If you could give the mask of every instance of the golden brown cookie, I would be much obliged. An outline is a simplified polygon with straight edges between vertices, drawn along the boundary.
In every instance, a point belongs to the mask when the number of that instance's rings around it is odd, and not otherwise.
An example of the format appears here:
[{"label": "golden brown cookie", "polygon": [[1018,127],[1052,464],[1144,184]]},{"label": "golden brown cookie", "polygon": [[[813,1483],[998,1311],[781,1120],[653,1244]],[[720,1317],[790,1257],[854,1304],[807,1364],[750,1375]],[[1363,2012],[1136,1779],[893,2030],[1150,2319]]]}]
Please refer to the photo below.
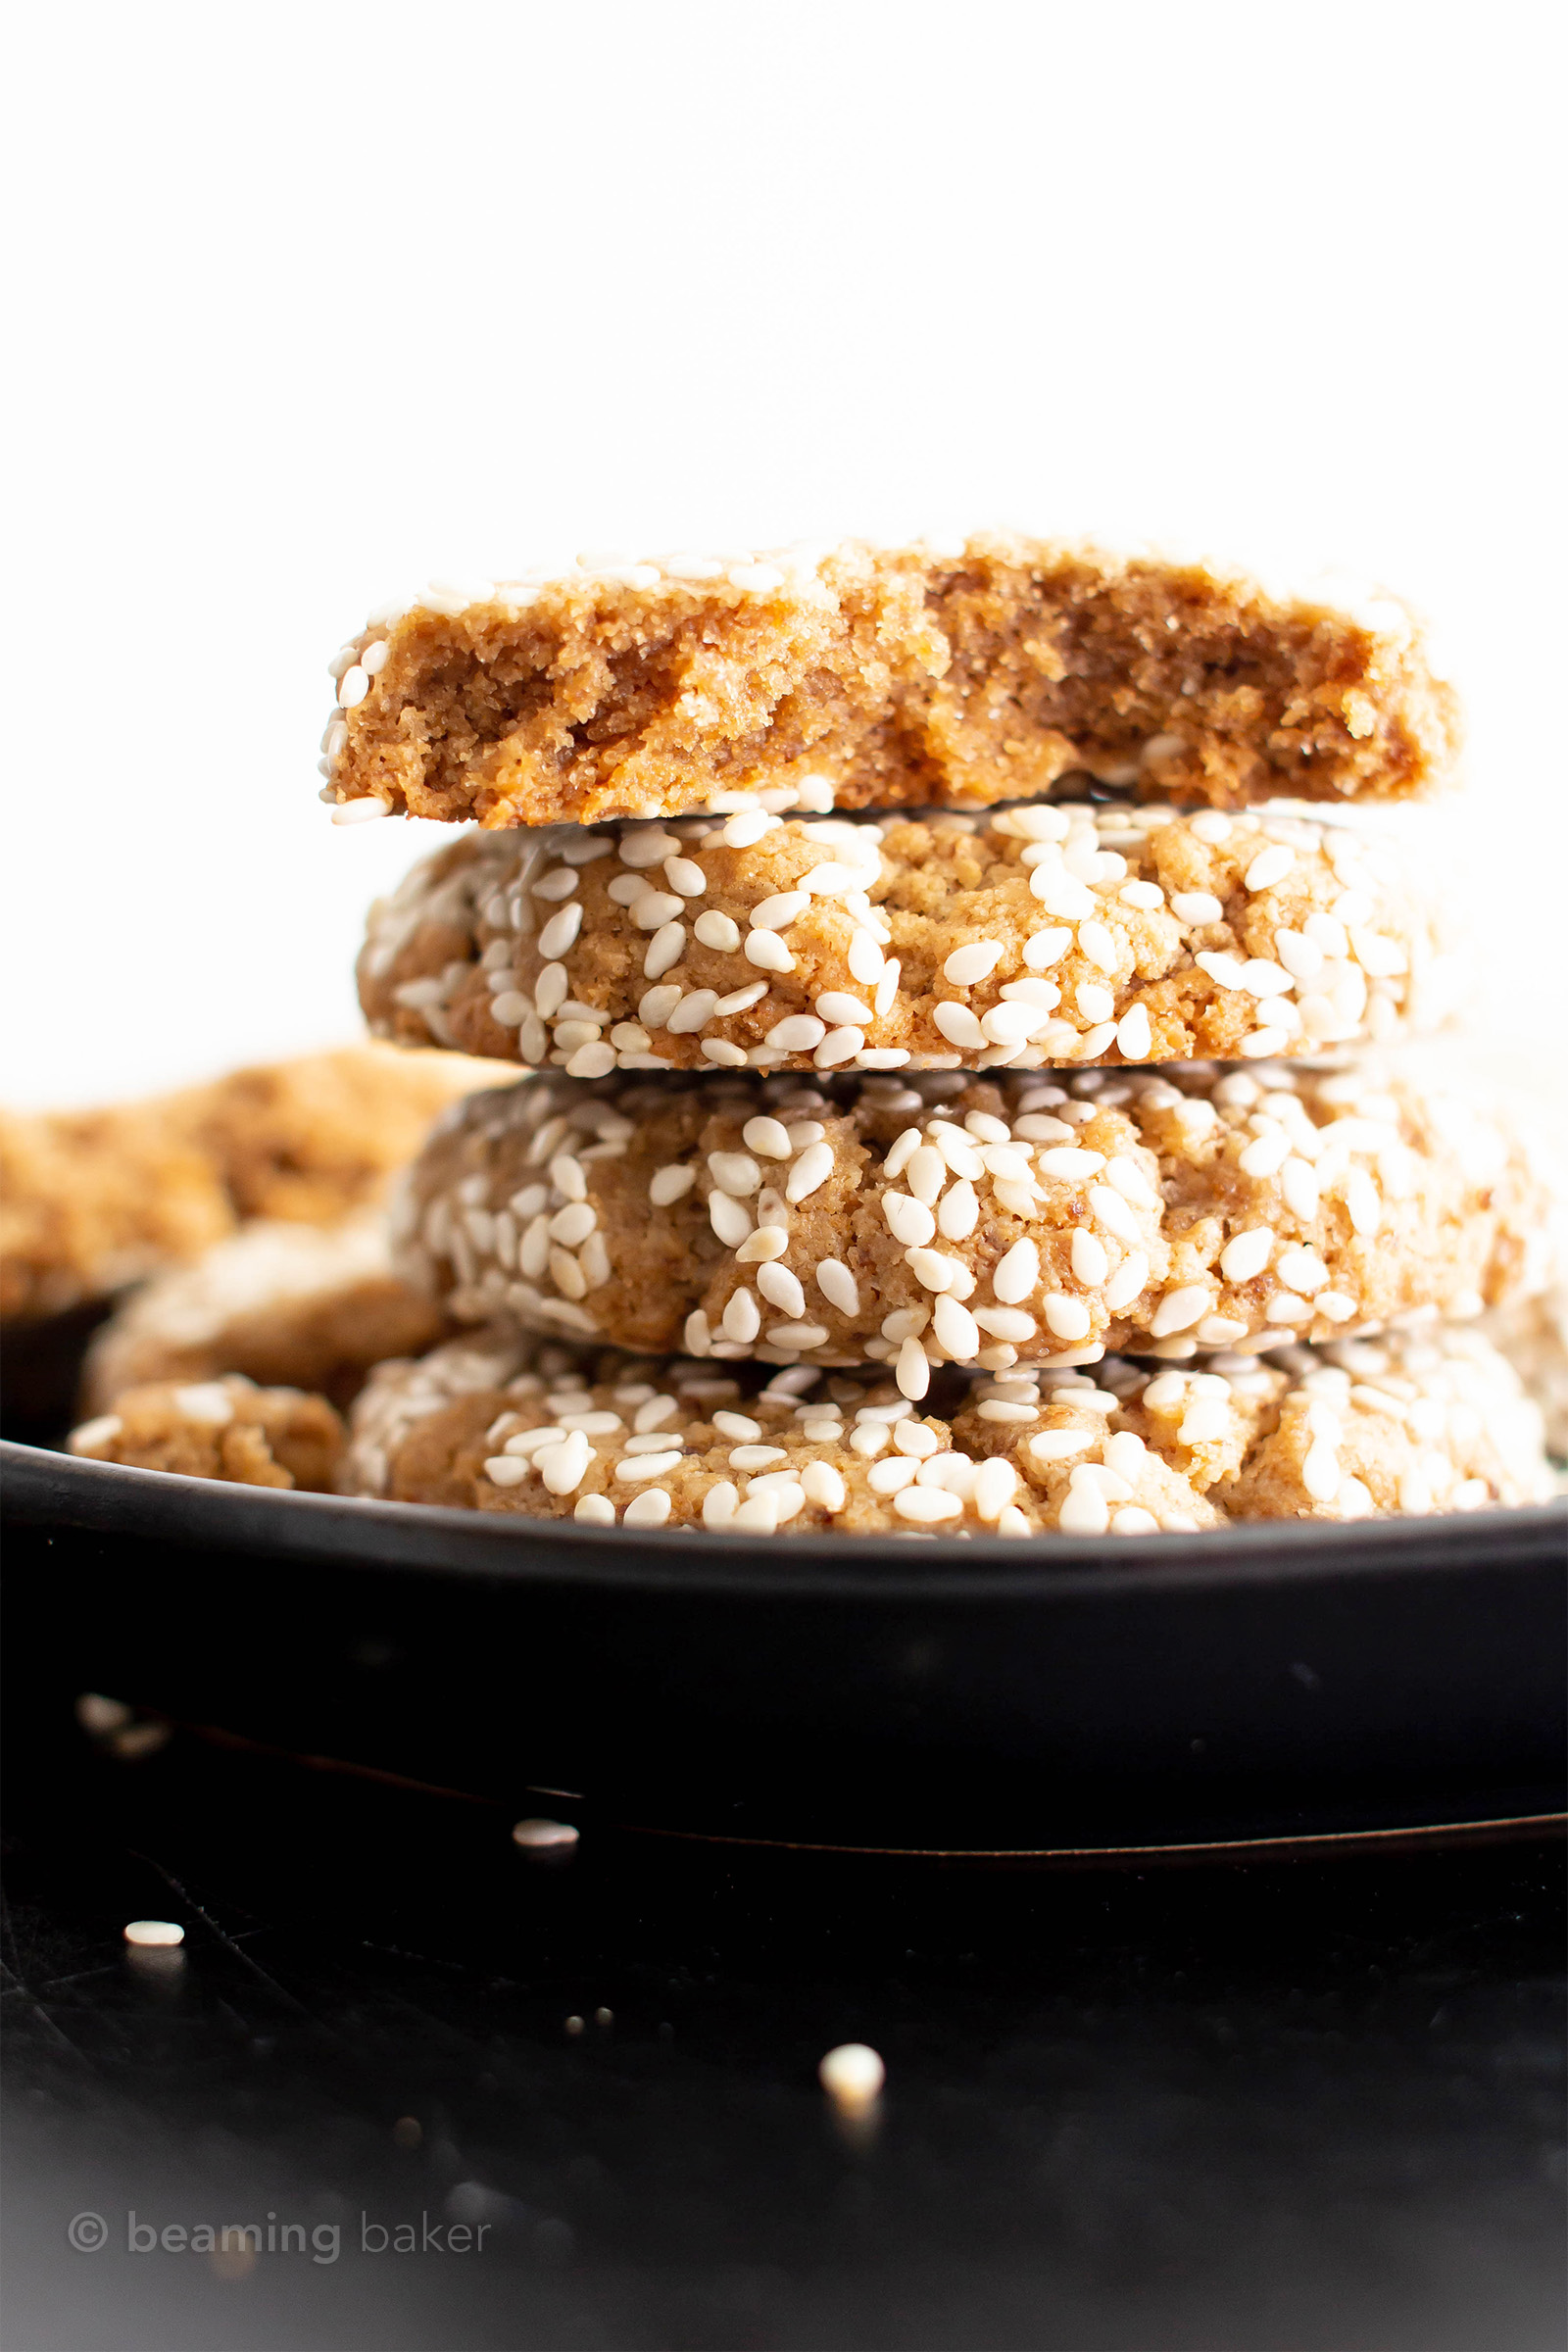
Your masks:
[{"label": "golden brown cookie", "polygon": [[760,1368],[568,1349],[495,1327],[442,1348],[420,1362],[381,1366],[357,1403],[339,1483],[347,1493],[598,1525],[760,1534],[775,1532],[1133,1535],[1213,1528],[1231,1521],[1461,1510],[1544,1500],[1549,1491],[1539,1417],[1510,1369],[1479,1334],[1435,1325],[1429,1330],[1251,1357],[1221,1355],[1199,1369],[1105,1358],[1093,1372],[1020,1370],[987,1379],[946,1371],[922,1409],[880,1373],[819,1373],[804,1365],[765,1378]]},{"label": "golden brown cookie", "polygon": [[1211,563],[1124,556],[1023,538],[978,535],[962,546],[881,549],[854,541],[829,550],[585,563],[563,576],[433,586],[416,601],[384,607],[331,662],[339,698],[323,738],[324,797],[365,815],[386,808],[500,826],[740,808],[973,806],[1037,797],[1073,771],[1152,797],[1237,807],[1279,793],[1301,799],[1408,799],[1442,781],[1457,753],[1458,711],[1404,606],[1379,591],[1279,592]]},{"label": "golden brown cookie", "polygon": [[449,1054],[404,1054],[373,1045],[241,1069],[212,1083],[160,1098],[83,1111],[0,1115],[0,1312],[7,1320],[42,1318],[106,1296],[167,1265],[189,1260],[252,1216],[325,1224],[383,1198],[391,1174],[414,1155],[436,1113],[457,1098],[505,1074]]},{"label": "golden brown cookie", "polygon": [[932,1363],[1090,1362],[1106,1348],[1165,1353],[1348,1335],[1428,1309],[1462,1320],[1536,1286],[1540,1191],[1523,1151],[1494,1116],[1468,1101],[1368,1071],[1275,1063],[1241,1070],[1195,1063],[1160,1072],[892,1076],[537,1079],[472,1099],[440,1122],[393,1205],[401,1265],[468,1322],[496,1318],[641,1348],[824,1364],[890,1360],[908,1396],[921,1396]]},{"label": "golden brown cookie", "polygon": [[39,1320],[111,1293],[165,1264],[193,1256],[233,1228],[233,1209],[217,1169],[184,1135],[170,1130],[158,1105],[128,1104],[101,1110],[28,1115],[0,1110],[0,1315],[7,1323]]},{"label": "golden brown cookie", "polygon": [[444,1318],[431,1300],[392,1273],[383,1215],[372,1210],[326,1229],[259,1219],[209,1250],[192,1265],[165,1272],[136,1294],[95,1337],[86,1358],[81,1409],[101,1413],[125,1390],[156,1382],[200,1383],[232,1371],[266,1388],[285,1387],[323,1394],[340,1408],[352,1400],[371,1367],[384,1359],[423,1353],[445,1335]]},{"label": "golden brown cookie", "polygon": [[76,1428],[69,1442],[72,1452],[87,1458],[245,1485],[331,1492],[344,1438],[343,1423],[325,1398],[286,1388],[260,1389],[241,1377],[196,1384],[157,1383],[132,1389],[115,1398],[112,1410]]},{"label": "golden brown cookie", "polygon": [[531,832],[469,832],[422,862],[372,914],[358,968],[361,1002],[373,1031],[410,1045],[440,1044],[593,1078],[614,1069],[1038,1067],[1301,1054],[1430,1028],[1445,1015],[1454,984],[1430,906],[1388,851],[1346,826],[1275,811],[1189,814],[1121,801],[859,822],[752,815]]}]

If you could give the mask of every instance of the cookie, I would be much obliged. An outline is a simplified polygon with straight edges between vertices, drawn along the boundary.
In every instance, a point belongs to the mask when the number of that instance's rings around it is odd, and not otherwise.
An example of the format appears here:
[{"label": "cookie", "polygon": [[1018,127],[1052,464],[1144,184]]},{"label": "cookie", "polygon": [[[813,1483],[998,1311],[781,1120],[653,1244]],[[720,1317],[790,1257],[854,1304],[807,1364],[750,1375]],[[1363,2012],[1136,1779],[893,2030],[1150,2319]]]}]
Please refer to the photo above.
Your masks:
[{"label": "cookie", "polygon": [[1428,1310],[1463,1320],[1537,1286],[1541,1194],[1524,1152],[1494,1116],[1468,1102],[1357,1067],[1332,1071],[1274,1062],[1244,1071],[1195,1063],[1160,1072],[962,1076],[537,1078],[467,1101],[440,1122],[393,1204],[401,1266],[471,1323],[498,1318],[642,1349],[829,1364],[889,1360],[906,1395],[923,1396],[933,1363],[1091,1362],[1107,1348],[1177,1355],[1293,1338],[1326,1340]]},{"label": "cookie", "polygon": [[105,1110],[26,1115],[0,1110],[0,1315],[8,1325],[30,1324],[109,1295],[170,1263],[192,1257],[233,1229],[234,1213],[221,1180],[206,1154],[165,1122],[160,1106],[128,1104]]},{"label": "cookie", "polygon": [[372,914],[358,968],[361,1004],[375,1034],[599,1077],[612,1069],[1037,1067],[1300,1054],[1432,1026],[1446,1011],[1453,983],[1431,911],[1389,856],[1346,826],[1273,812],[1185,814],[1123,801],[860,822],[742,816],[519,833],[469,832],[422,862]]},{"label": "cookie", "polygon": [[0,1311],[8,1321],[41,1318],[101,1298],[170,1264],[189,1260],[253,1217],[327,1224],[382,1198],[393,1172],[414,1155],[436,1113],[456,1098],[504,1074],[448,1054],[404,1055],[371,1046],[241,1069],[212,1083],[156,1099],[82,1111],[0,1115]]},{"label": "cookie", "polygon": [[339,694],[322,742],[325,798],[360,816],[390,809],[502,827],[700,810],[973,806],[1037,797],[1073,772],[1148,796],[1238,807],[1275,794],[1309,799],[1409,799],[1442,782],[1457,754],[1458,718],[1452,690],[1434,674],[1419,628],[1396,599],[1348,586],[1293,595],[1215,564],[981,535],[960,546],[880,549],[861,543],[759,556],[585,559],[563,576],[442,585],[377,612],[329,665]]},{"label": "cookie", "polygon": [[263,1388],[282,1387],[322,1393],[340,1407],[349,1403],[372,1366],[385,1359],[422,1353],[445,1336],[444,1319],[429,1298],[412,1289],[391,1271],[384,1218],[369,1210],[337,1226],[324,1228],[259,1220],[210,1249],[192,1266],[168,1271],[148,1284],[100,1330],[88,1352],[83,1376],[82,1410],[102,1413],[122,1392],[153,1383],[201,1383],[227,1373],[239,1373]]},{"label": "cookie", "polygon": [[1023,1371],[987,1378],[946,1370],[921,1407],[880,1373],[820,1373],[803,1365],[765,1378],[760,1368],[570,1350],[494,1327],[444,1347],[420,1362],[381,1366],[356,1404],[339,1483],[347,1493],[597,1525],[760,1534],[775,1532],[1122,1535],[1200,1531],[1237,1521],[1450,1511],[1544,1500],[1549,1491],[1538,1415],[1507,1365],[1479,1334],[1436,1325],[1430,1332],[1213,1359],[1200,1370],[1105,1357],[1093,1372]]},{"label": "cookie", "polygon": [[263,1389],[238,1376],[195,1384],[156,1383],[132,1389],[115,1398],[113,1410],[78,1427],[70,1438],[70,1451],[80,1456],[224,1482],[331,1493],[345,1434],[341,1420],[325,1398],[287,1388]]},{"label": "cookie", "polygon": [[245,1068],[171,1100],[168,1116],[217,1167],[238,1219],[265,1218],[325,1225],[383,1199],[390,1176],[415,1155],[434,1116],[459,1095],[497,1081],[499,1073],[443,1054],[402,1055],[374,1047],[356,1047]]}]

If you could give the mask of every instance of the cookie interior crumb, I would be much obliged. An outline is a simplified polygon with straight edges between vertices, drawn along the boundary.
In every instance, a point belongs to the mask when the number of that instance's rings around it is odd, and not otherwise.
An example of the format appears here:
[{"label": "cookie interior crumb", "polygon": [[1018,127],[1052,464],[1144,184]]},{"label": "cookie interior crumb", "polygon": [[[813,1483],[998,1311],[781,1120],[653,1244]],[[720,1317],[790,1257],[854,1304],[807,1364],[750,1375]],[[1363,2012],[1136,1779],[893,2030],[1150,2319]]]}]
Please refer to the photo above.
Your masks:
[{"label": "cookie interior crumb", "polygon": [[1281,594],[1221,566],[979,535],[961,549],[843,547],[756,558],[668,558],[548,578],[433,589],[414,603],[384,609],[331,662],[339,698],[323,738],[324,798],[491,825],[539,824],[741,806],[916,808],[1036,798],[1072,771],[1151,796],[1233,807],[1271,796],[1401,799],[1425,793],[1448,774],[1458,747],[1456,700],[1429,666],[1420,633],[1403,605],[1380,592]]}]

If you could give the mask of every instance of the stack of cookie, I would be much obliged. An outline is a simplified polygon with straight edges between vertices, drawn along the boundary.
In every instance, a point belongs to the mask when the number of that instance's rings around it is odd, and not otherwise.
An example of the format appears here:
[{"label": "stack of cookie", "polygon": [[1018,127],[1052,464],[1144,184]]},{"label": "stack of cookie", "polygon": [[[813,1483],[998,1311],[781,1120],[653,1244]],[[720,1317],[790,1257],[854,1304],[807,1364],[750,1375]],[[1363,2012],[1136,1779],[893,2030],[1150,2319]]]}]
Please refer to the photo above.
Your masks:
[{"label": "stack of cookie", "polygon": [[983,538],[962,546],[584,563],[564,576],[444,587],[379,614],[339,656],[322,791],[341,822],[394,812],[477,821],[373,910],[358,977],[376,1035],[515,1061],[533,1074],[447,1113],[411,1173],[398,1213],[401,1261],[472,1335],[374,1376],[358,1406],[345,1476],[352,1491],[631,1527],[1151,1535],[1243,1518],[1469,1508],[1545,1492],[1539,1419],[1474,1319],[1538,1286],[1539,1192],[1518,1145],[1488,1110],[1364,1058],[1440,1020],[1451,990],[1449,961],[1408,859],[1348,820],[1348,805],[1422,797],[1452,767],[1456,711],[1406,611],[1391,599],[1292,597],[1209,566]]}]

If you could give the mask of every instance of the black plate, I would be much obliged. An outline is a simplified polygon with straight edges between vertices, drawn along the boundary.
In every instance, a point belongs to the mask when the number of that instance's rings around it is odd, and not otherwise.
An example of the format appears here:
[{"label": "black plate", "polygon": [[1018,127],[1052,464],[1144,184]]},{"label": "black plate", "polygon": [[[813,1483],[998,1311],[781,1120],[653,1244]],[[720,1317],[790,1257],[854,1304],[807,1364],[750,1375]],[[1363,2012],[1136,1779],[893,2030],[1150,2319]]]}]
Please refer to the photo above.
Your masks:
[{"label": "black plate", "polygon": [[34,1643],[40,1673],[263,1744],[579,1818],[584,1808],[624,1824],[784,1842],[995,1854],[1234,1846],[1540,1819],[1563,1804],[1566,1505],[1345,1526],[1282,1523],[1210,1535],[1027,1543],[649,1535],[221,1485],[3,1446],[10,1637]]}]

